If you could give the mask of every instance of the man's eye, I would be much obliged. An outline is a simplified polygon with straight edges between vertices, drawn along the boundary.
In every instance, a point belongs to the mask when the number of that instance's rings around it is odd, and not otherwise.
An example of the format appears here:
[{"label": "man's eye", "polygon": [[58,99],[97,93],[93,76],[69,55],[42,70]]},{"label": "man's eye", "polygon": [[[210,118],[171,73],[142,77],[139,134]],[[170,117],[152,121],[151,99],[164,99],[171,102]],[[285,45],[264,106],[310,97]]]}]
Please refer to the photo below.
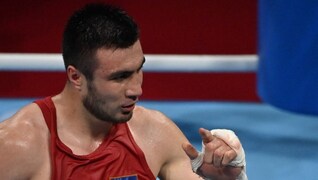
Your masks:
[{"label": "man's eye", "polygon": [[123,80],[129,77],[130,75],[130,73],[122,73],[124,74],[120,74],[114,77],[113,79],[116,80]]}]

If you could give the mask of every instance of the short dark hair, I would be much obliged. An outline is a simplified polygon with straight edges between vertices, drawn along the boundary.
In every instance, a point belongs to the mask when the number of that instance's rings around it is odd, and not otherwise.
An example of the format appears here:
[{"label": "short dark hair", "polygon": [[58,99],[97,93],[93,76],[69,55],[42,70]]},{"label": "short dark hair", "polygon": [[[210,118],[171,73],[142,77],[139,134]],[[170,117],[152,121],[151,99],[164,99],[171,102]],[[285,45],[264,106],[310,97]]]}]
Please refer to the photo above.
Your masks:
[{"label": "short dark hair", "polygon": [[75,67],[85,75],[89,80],[93,80],[93,73],[98,64],[95,58],[96,49],[103,48],[115,49],[120,48],[127,48],[133,45],[139,38],[139,30],[137,25],[131,17],[126,12],[119,8],[112,5],[97,3],[93,4],[89,4],[77,11],[71,16],[66,25],[63,36],[62,52],[64,61],[65,69],[70,65]]}]

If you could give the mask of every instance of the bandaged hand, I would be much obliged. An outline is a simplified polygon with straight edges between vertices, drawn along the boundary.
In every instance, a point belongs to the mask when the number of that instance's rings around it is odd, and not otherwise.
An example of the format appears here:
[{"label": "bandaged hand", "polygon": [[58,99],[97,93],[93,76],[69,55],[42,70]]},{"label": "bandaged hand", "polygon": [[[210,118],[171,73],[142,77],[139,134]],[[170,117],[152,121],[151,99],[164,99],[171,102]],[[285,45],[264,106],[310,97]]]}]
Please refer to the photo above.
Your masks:
[{"label": "bandaged hand", "polygon": [[201,128],[199,132],[202,138],[202,151],[198,152],[191,144],[184,144],[183,148],[186,153],[190,158],[193,171],[206,179],[230,178],[234,178],[238,180],[247,180],[245,169],[246,165],[245,156],[244,150],[238,138],[233,131],[224,129],[216,129],[211,131]]}]

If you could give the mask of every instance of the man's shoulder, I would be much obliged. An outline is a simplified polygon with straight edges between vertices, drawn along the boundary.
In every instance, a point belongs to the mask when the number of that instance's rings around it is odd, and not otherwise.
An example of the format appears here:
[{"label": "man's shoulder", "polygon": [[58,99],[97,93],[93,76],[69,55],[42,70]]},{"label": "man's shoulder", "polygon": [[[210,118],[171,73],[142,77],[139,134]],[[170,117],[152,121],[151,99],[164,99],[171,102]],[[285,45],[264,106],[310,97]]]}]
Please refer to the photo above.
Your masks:
[{"label": "man's shoulder", "polygon": [[18,147],[22,150],[27,150],[29,143],[35,143],[41,137],[43,137],[43,132],[45,132],[45,123],[41,111],[37,105],[32,103],[25,106],[18,111],[11,117],[7,119],[0,123],[0,136],[1,146],[12,146],[9,148],[18,148]]},{"label": "man's shoulder", "polygon": [[160,166],[170,160],[175,154],[180,153],[182,143],[187,141],[184,135],[173,121],[163,113],[157,110],[149,109],[145,107],[139,106],[135,109],[132,121],[128,121],[130,126],[138,145],[139,145],[149,159],[155,159],[156,162],[160,164]]},{"label": "man's shoulder", "polygon": [[149,123],[153,123],[159,125],[159,124],[172,123],[171,119],[168,118],[165,114],[160,111],[154,109],[150,109],[146,107],[140,106],[136,106],[136,108],[134,116],[140,121],[145,121]]},{"label": "man's shoulder", "polygon": [[44,121],[41,115],[41,111],[38,106],[32,103],[22,108],[16,113],[11,117],[3,121],[0,125],[0,161],[6,163],[0,163],[0,179],[17,179],[21,178],[30,177],[35,173],[40,165],[43,164],[43,161],[47,155],[48,147],[47,142],[48,138],[48,134],[46,129],[42,121]]},{"label": "man's shoulder", "polygon": [[145,154],[148,159],[152,159],[153,167],[159,167],[161,172],[163,165],[172,163],[179,159],[187,159],[182,148],[182,144],[188,141],[184,135],[172,119],[172,120],[163,113],[159,111],[150,109],[143,107],[137,107],[135,112],[133,121],[135,121],[133,128],[133,133],[137,138],[137,143],[141,148]]},{"label": "man's shoulder", "polygon": [[153,109],[148,108],[143,106],[136,106],[136,113],[138,113],[138,115],[142,116],[146,116],[153,115],[151,116],[150,117],[151,118],[167,118],[167,116],[163,113],[160,111]]},{"label": "man's shoulder", "polygon": [[162,112],[157,110],[145,108],[147,107],[137,106],[136,109],[134,116],[133,121],[138,121],[138,124],[142,126],[143,127],[150,129],[150,131],[158,130],[162,132],[165,132],[165,134],[169,134],[173,132],[178,132],[178,137],[179,135],[183,136],[183,135],[173,120],[172,120]]}]

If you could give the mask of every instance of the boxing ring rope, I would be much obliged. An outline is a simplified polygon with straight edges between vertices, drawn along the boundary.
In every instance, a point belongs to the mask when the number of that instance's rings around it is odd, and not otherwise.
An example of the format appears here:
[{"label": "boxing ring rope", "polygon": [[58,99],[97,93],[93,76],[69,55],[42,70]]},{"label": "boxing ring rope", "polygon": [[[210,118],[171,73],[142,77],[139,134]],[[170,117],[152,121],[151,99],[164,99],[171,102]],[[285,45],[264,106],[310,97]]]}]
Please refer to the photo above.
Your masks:
[{"label": "boxing ring rope", "polygon": [[[146,62],[144,68],[144,72],[252,72],[256,71],[257,67],[257,62],[258,60],[256,55],[165,55],[145,54]],[[47,54],[25,53],[0,53],[0,71],[64,71],[64,66],[61,54]]]},{"label": "boxing ring rope", "polygon": [[[143,86],[144,92],[142,98],[145,100],[210,100],[233,101],[259,101],[256,92],[256,73],[258,61],[257,56],[252,54],[242,55],[179,55],[175,54],[169,55],[149,54],[145,54],[146,62],[143,69],[145,74]],[[59,92],[64,85],[65,79],[65,70],[61,54],[57,53],[53,54],[23,53],[0,53],[0,84],[6,84],[0,90],[0,97],[40,97]],[[35,82],[37,86],[29,86]]]}]

